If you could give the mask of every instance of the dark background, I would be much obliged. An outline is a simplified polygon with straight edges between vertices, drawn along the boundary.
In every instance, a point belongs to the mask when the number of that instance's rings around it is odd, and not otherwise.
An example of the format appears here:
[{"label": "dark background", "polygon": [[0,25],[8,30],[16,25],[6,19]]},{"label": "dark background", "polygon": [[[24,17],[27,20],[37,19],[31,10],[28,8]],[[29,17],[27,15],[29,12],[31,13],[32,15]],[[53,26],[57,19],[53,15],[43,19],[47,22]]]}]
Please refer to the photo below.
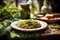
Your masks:
[{"label": "dark background", "polygon": [[60,13],[60,0],[49,0],[51,3],[52,8],[53,12]]}]

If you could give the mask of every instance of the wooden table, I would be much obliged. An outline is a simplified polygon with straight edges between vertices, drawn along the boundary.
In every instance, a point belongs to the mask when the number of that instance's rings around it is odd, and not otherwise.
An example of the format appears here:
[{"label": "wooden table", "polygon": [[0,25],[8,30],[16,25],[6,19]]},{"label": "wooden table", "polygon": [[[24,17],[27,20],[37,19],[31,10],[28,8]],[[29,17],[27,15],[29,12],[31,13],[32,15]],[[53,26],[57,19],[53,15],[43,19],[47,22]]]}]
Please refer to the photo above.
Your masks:
[{"label": "wooden table", "polygon": [[56,40],[54,39],[60,40],[60,30],[58,29],[47,29],[49,28],[45,29],[45,31],[43,32],[47,31],[51,31],[47,33],[43,33],[41,35],[43,40]]},{"label": "wooden table", "polygon": [[47,34],[42,34],[42,40],[56,40],[54,39],[60,40],[60,30],[57,30],[59,31],[55,31]]}]

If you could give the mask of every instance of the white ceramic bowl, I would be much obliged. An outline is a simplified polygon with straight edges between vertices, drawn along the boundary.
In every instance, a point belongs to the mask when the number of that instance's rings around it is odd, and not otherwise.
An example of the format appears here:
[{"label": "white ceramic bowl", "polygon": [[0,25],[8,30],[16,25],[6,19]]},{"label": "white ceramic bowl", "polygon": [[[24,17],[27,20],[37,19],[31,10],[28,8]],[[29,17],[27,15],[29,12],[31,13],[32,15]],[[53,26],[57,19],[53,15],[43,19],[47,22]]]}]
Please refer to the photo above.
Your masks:
[{"label": "white ceramic bowl", "polygon": [[47,23],[43,21],[41,21],[35,20],[41,24],[41,27],[32,29],[29,29],[19,28],[15,25],[21,21],[22,20],[19,21],[15,21],[11,23],[11,27],[17,30],[24,31],[36,31],[44,29],[47,27]]}]

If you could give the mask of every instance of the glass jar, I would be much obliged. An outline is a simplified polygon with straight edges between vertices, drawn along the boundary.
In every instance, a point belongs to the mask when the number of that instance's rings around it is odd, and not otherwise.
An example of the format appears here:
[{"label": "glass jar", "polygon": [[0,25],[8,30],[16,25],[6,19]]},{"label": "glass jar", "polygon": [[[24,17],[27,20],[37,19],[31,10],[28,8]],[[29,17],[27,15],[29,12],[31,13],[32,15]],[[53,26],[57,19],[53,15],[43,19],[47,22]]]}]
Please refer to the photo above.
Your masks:
[{"label": "glass jar", "polygon": [[23,19],[30,19],[30,13],[29,4],[27,4],[23,3],[25,4],[20,4],[22,9],[20,13],[20,18]]}]

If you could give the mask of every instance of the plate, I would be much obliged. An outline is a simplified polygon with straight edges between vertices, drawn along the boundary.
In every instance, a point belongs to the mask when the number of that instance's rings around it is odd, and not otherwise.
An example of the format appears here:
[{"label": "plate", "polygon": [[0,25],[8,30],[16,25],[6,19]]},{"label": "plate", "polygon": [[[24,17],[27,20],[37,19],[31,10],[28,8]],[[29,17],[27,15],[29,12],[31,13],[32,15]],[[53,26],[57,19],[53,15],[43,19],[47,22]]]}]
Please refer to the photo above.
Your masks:
[{"label": "plate", "polygon": [[48,23],[53,23],[60,22],[60,20],[56,20],[52,19],[54,20],[49,20],[37,18],[35,18],[35,19],[44,21]]},{"label": "plate", "polygon": [[[46,15],[49,13],[39,13],[35,15],[35,19],[44,21],[50,23],[54,23],[52,22],[56,23],[54,22],[60,22],[60,14],[58,13],[52,13],[48,15],[53,15],[55,17],[47,18],[46,19]],[[38,16],[36,15],[40,15],[40,17]],[[41,16],[42,15],[44,16]]]},{"label": "plate", "polygon": [[29,29],[19,28],[15,25],[21,21],[22,20],[19,21],[15,21],[11,23],[11,27],[17,30],[24,31],[36,31],[44,29],[47,27],[47,23],[43,21],[35,20],[41,24],[41,27],[32,29]]}]

